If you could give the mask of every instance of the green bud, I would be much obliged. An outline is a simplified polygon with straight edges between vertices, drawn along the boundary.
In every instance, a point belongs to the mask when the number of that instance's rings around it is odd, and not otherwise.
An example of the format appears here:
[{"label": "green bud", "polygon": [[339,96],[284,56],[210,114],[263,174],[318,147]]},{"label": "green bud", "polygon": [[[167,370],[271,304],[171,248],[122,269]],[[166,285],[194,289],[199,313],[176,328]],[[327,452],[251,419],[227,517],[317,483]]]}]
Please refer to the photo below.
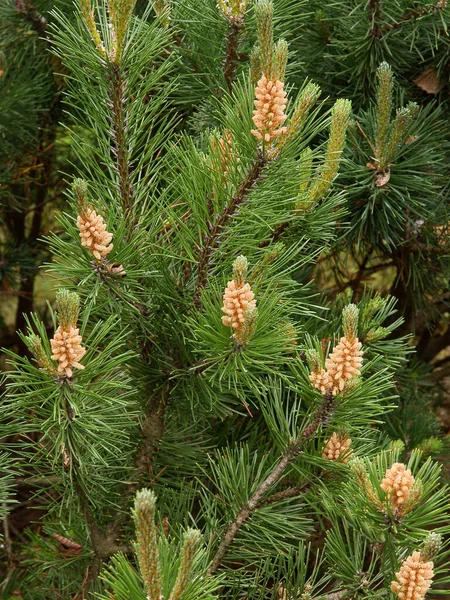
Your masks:
[{"label": "green bud", "polygon": [[338,99],[332,108],[330,132],[324,163],[315,181],[310,190],[310,200],[315,203],[322,198],[329,189],[338,171],[340,159],[345,143],[346,134],[350,118],[351,110],[351,102],[348,100]]},{"label": "green bud", "polygon": [[270,80],[273,76],[274,60],[273,27],[273,5],[271,0],[258,0],[255,6],[255,12],[257,29],[258,43],[260,50],[260,55],[262,71]]},{"label": "green bud", "polygon": [[194,559],[201,540],[201,532],[195,529],[189,528],[184,535],[184,541],[181,556],[181,560],[176,581],[170,596],[169,600],[181,600],[183,594],[189,582],[190,582]]},{"label": "green bud", "polygon": [[240,286],[244,284],[246,280],[247,276],[248,266],[248,261],[246,257],[241,255],[236,258],[233,264],[233,278],[237,285]]},{"label": "green bud", "polygon": [[322,366],[321,361],[322,363],[319,353],[315,350],[306,350],[305,353],[306,359],[311,372],[314,372],[319,370]]},{"label": "green bud", "polygon": [[342,316],[344,335],[348,340],[354,340],[358,335],[358,325],[359,311],[358,307],[354,304],[349,304],[344,308],[342,312]]},{"label": "green bud", "polygon": [[159,558],[158,543],[158,535],[155,523],[156,501],[156,496],[151,490],[143,489],[136,494],[133,516],[135,522],[136,532],[136,549],[138,561],[148,600],[160,600],[162,591],[161,582],[161,567]]},{"label": "green bud", "polygon": [[273,72],[274,78],[283,81],[288,58],[288,44],[286,40],[280,39],[275,46],[274,73]]},{"label": "green bud", "polygon": [[43,370],[51,374],[53,374],[57,372],[46,353],[43,347],[41,338],[34,334],[32,334],[24,339],[28,348],[33,355],[39,367]]},{"label": "green bud", "polygon": [[236,342],[241,346],[245,346],[250,340],[253,337],[256,327],[258,312],[258,310],[256,306],[247,309],[244,314],[245,320],[241,330],[237,333],[235,335]]},{"label": "green bud", "polygon": [[389,445],[387,449],[388,451],[402,453],[405,449],[405,443],[400,439],[396,440],[393,440]]},{"label": "green bud", "polygon": [[432,436],[432,437],[428,438],[421,443],[417,448],[425,455],[435,455],[440,453],[442,449],[443,445],[442,441],[436,437]]},{"label": "green bud", "polygon": [[366,342],[375,342],[380,340],[383,339],[389,335],[390,331],[388,328],[382,327],[381,326],[374,329],[372,329],[366,334],[365,339]]},{"label": "green bud", "polygon": [[56,296],[56,304],[57,316],[59,323],[63,329],[68,329],[71,327],[75,327],[78,319],[80,304],[80,297],[74,292],[70,292],[63,288],[58,290]]},{"label": "green bud", "polygon": [[75,201],[78,208],[82,208],[87,204],[88,186],[87,182],[80,178],[75,178],[72,184],[72,190]]},{"label": "green bud", "polygon": [[376,111],[377,125],[377,154],[380,158],[388,141],[388,136],[392,107],[393,74],[391,68],[388,63],[384,62],[380,64],[377,70],[378,85],[377,90],[377,107]]},{"label": "green bud", "polygon": [[427,561],[434,560],[439,552],[441,546],[442,540],[442,535],[432,532],[428,534],[428,535],[424,543],[424,546],[420,554],[422,560]]}]

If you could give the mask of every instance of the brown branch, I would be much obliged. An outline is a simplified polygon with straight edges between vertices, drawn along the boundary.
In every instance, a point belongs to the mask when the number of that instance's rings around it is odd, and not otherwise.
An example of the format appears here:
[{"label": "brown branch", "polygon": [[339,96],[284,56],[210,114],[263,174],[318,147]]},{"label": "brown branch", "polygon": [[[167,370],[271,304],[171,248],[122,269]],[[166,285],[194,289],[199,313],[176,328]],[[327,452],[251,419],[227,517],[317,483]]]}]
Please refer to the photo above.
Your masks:
[{"label": "brown branch", "polygon": [[371,21],[372,25],[372,30],[371,28],[370,33],[374,38],[379,39],[382,37],[382,28],[380,24],[382,13],[382,0],[370,0],[368,8],[369,8],[369,17]]},{"label": "brown branch", "polygon": [[120,65],[110,62],[111,80],[112,85],[110,106],[113,115],[112,119],[114,146],[113,151],[116,161],[116,168],[119,180],[118,186],[125,216],[129,216],[132,206],[131,197],[132,193],[131,189],[128,159],[127,138],[126,136],[125,95],[126,82],[121,71]]},{"label": "brown branch", "polygon": [[230,220],[244,203],[257,180],[261,177],[262,170],[267,161],[260,151],[258,153],[257,159],[249,170],[246,176],[235,195],[217,218],[214,224],[209,227],[209,234],[204,236],[197,266],[197,279],[194,294],[194,303],[198,308],[200,305],[200,298],[201,292],[205,285],[207,280],[209,267],[213,253],[219,242],[219,236]]},{"label": "brown branch", "polygon": [[238,532],[247,519],[264,503],[264,496],[271,487],[278,482],[286,469],[295,458],[302,451],[305,442],[314,436],[320,425],[326,423],[334,408],[334,402],[335,398],[331,395],[327,395],[314,414],[312,421],[303,431],[300,437],[291,443],[273,470],[259,486],[249,499],[247,503],[239,512],[226,531],[222,541],[214,557],[208,572],[211,574],[217,571],[228,548],[235,538]]},{"label": "brown branch", "polygon": [[290,223],[289,221],[280,224],[271,234],[270,238],[262,241],[259,243],[259,247],[262,248],[266,247],[273,243],[278,241],[279,239],[288,227],[289,227]]},{"label": "brown branch", "polygon": [[243,24],[242,20],[230,22],[230,30],[226,38],[226,52],[223,67],[225,80],[229,91],[231,92],[232,90],[234,76],[239,58],[239,54],[238,49],[241,42],[241,36],[243,29]]},{"label": "brown branch", "polygon": [[39,14],[31,3],[26,2],[23,0],[16,0],[16,10],[24,15],[27,21],[30,23],[34,30],[40,34],[43,34],[46,30],[48,24],[46,18]]},{"label": "brown branch", "polygon": [[428,14],[441,12],[446,9],[447,5],[447,0],[439,0],[436,4],[428,5],[430,6],[419,7],[410,10],[397,21],[390,25],[386,25],[382,27],[383,32],[387,32],[391,30],[399,29],[402,25],[406,23],[417,19]]},{"label": "brown branch", "polygon": [[293,487],[291,487],[276,493],[263,500],[260,504],[260,506],[265,506],[269,505],[274,504],[283,500],[296,497],[308,490],[312,487],[312,481],[310,483]]}]

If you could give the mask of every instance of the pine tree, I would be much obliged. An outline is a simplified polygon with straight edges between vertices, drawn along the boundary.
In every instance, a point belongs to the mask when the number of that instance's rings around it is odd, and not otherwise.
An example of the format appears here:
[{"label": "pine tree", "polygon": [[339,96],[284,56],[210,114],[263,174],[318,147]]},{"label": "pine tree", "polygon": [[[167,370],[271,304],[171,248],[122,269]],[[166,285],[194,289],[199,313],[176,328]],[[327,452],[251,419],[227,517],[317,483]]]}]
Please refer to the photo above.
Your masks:
[{"label": "pine tree", "polygon": [[[444,198],[438,214],[419,195],[442,193],[444,136],[438,148],[432,132],[440,130],[438,111],[400,102],[394,116],[394,66],[378,60],[365,70],[379,85],[354,117],[347,87],[329,102],[317,84],[304,79],[292,39],[299,27],[297,3],[241,0],[155,2],[152,7],[129,0],[80,1],[73,12],[54,9],[50,29],[53,55],[64,73],[75,169],[57,230],[46,238],[53,260],[46,266],[59,288],[48,321],[31,312],[19,336],[28,353],[8,351],[10,365],[1,412],[7,476],[0,480],[0,492],[6,514],[16,475],[34,488],[34,502],[41,507],[41,519],[12,545],[6,529],[9,561],[2,596],[27,599],[78,598],[177,600],[247,599],[420,598],[448,588],[448,490],[441,480],[441,464],[432,457],[442,448],[426,424],[420,433],[400,428],[412,372],[410,329],[402,297],[398,314],[395,299],[344,281],[340,294],[329,300],[312,278],[325,254],[335,274],[346,251],[365,252],[376,243],[379,255],[403,251],[405,226],[425,211],[430,237],[446,216]],[[428,288],[406,288],[419,308],[427,305],[427,293],[444,282],[430,271]],[[360,197],[390,205],[397,218],[387,224],[385,213],[361,212]],[[408,179],[418,168],[431,170],[431,176],[411,184]],[[425,276],[426,258],[416,269]]]}]

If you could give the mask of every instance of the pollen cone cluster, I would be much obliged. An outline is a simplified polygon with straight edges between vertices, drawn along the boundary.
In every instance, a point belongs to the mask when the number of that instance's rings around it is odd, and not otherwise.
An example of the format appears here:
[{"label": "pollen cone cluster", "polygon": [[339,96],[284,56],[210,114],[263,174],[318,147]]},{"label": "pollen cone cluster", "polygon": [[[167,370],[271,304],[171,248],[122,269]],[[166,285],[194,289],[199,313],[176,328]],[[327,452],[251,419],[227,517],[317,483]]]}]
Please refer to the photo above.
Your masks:
[{"label": "pollen cone cluster", "polygon": [[398,595],[399,600],[423,600],[432,583],[434,565],[432,561],[424,561],[421,556],[420,552],[415,551],[401,565],[400,571],[396,573],[396,577],[397,581],[392,582],[391,587],[392,592]]},{"label": "pollen cone cluster", "polygon": [[334,396],[343,391],[346,383],[350,379],[360,374],[360,369],[362,365],[362,357],[363,353],[361,350],[362,343],[356,338],[348,338],[344,335],[340,340],[339,344],[335,347],[325,362],[326,367],[331,383],[331,389]]},{"label": "pollen cone cluster", "polygon": [[388,497],[393,509],[398,509],[407,502],[412,490],[415,480],[409,469],[406,469],[404,463],[394,463],[386,472],[380,486],[383,491],[387,493]]},{"label": "pollen cone cluster", "polygon": [[82,338],[79,334],[79,329],[74,327],[70,327],[66,329],[59,325],[52,340],[50,340],[52,352],[51,358],[58,361],[58,373],[65,373],[68,377],[72,377],[73,373],[72,368],[85,369],[79,362],[87,351],[81,345]]},{"label": "pollen cone cluster", "polygon": [[246,319],[245,314],[248,309],[256,307],[256,302],[253,291],[248,283],[243,283],[240,285],[234,280],[228,282],[223,295],[223,305],[222,310],[225,314],[222,318],[222,323],[226,326],[230,326],[238,333],[243,327]]},{"label": "pollen cone cluster", "polygon": [[352,440],[342,435],[338,435],[335,431],[330,439],[326,443],[322,453],[322,457],[329,460],[334,461],[339,461],[346,463],[350,456],[351,452],[349,450]]},{"label": "pollen cone cluster", "polygon": [[275,139],[286,132],[286,127],[281,127],[287,117],[284,112],[287,103],[286,94],[284,90],[284,83],[279,80],[268,80],[266,76],[262,75],[255,89],[256,100],[254,101],[255,109],[253,112],[253,119],[256,129],[251,131],[258,140],[266,143],[270,143]]},{"label": "pollen cone cluster", "polygon": [[101,215],[98,215],[93,208],[86,208],[77,218],[77,224],[79,231],[82,245],[88,248],[92,253],[96,259],[100,260],[110,253],[114,245],[110,243],[112,239],[113,235],[106,230],[106,225]]},{"label": "pollen cone cluster", "polygon": [[323,367],[318,367],[311,372],[309,376],[310,380],[315,388],[319,390],[323,395],[329,394],[332,386],[331,379],[329,375]]}]

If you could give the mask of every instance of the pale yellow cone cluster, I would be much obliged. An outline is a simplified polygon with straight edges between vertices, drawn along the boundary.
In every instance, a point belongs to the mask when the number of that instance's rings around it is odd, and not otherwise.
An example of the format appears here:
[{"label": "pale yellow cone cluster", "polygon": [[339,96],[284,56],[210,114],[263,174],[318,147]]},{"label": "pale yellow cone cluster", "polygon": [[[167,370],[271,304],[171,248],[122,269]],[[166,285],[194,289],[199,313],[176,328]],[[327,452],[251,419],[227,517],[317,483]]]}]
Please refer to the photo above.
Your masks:
[{"label": "pale yellow cone cluster", "polygon": [[330,393],[331,387],[331,382],[330,377],[323,367],[318,367],[310,373],[309,378],[315,388],[319,390],[323,395]]},{"label": "pale yellow cone cluster", "polygon": [[58,373],[65,373],[68,377],[72,377],[73,373],[72,368],[85,369],[79,362],[86,352],[86,349],[81,346],[82,338],[79,334],[79,329],[74,327],[66,329],[59,325],[52,340],[50,340],[52,352],[51,358],[58,361]]},{"label": "pale yellow cone cluster", "polygon": [[348,380],[360,374],[363,358],[362,359],[363,352],[361,349],[362,344],[355,338],[348,338],[344,335],[340,340],[339,344],[335,347],[325,362],[326,369],[318,366],[311,372],[309,378],[315,388],[321,391],[322,394],[330,394],[337,395],[343,391]]},{"label": "pale yellow cone cluster", "polygon": [[339,344],[335,347],[325,362],[326,369],[330,378],[332,392],[335,396],[343,391],[347,381],[355,376],[360,375],[360,369],[362,365],[362,358],[363,352],[361,351],[362,343],[356,338],[348,338],[344,335],[340,340]]},{"label": "pale yellow cone cluster", "polygon": [[263,74],[256,85],[255,92],[256,99],[254,103],[255,108],[252,119],[257,129],[250,131],[258,140],[267,144],[271,143],[278,137],[286,132],[286,127],[282,127],[287,117],[284,112],[287,104],[286,92],[284,90],[284,83],[278,79],[270,80]]},{"label": "pale yellow cone cluster", "polygon": [[98,215],[93,208],[86,208],[77,218],[77,227],[78,227],[82,245],[88,248],[96,259],[100,260],[108,255],[113,250],[113,244],[110,243],[114,236],[106,230],[106,225],[101,215]]},{"label": "pale yellow cone cluster", "polygon": [[400,570],[395,574],[397,581],[392,582],[391,589],[393,593],[398,595],[399,600],[423,600],[432,583],[432,579],[434,574],[433,569],[433,561],[425,561],[421,556],[421,552],[415,551],[402,563]]},{"label": "pale yellow cone cluster", "polygon": [[390,503],[393,509],[396,510],[402,507],[409,499],[415,480],[410,470],[406,468],[403,463],[394,463],[386,472],[384,477],[380,485],[381,489],[386,492]]},{"label": "pale yellow cone cluster", "polygon": [[236,334],[243,328],[246,319],[245,314],[247,310],[256,307],[256,302],[253,291],[248,283],[238,282],[233,280],[228,282],[223,295],[223,305],[222,310],[225,314],[222,318],[223,325],[230,326],[235,330]]},{"label": "pale yellow cone cluster", "polygon": [[343,435],[338,435],[335,431],[330,439],[326,443],[323,450],[322,455],[323,458],[333,461],[338,461],[346,463],[350,456],[351,452],[349,450],[352,440]]}]

